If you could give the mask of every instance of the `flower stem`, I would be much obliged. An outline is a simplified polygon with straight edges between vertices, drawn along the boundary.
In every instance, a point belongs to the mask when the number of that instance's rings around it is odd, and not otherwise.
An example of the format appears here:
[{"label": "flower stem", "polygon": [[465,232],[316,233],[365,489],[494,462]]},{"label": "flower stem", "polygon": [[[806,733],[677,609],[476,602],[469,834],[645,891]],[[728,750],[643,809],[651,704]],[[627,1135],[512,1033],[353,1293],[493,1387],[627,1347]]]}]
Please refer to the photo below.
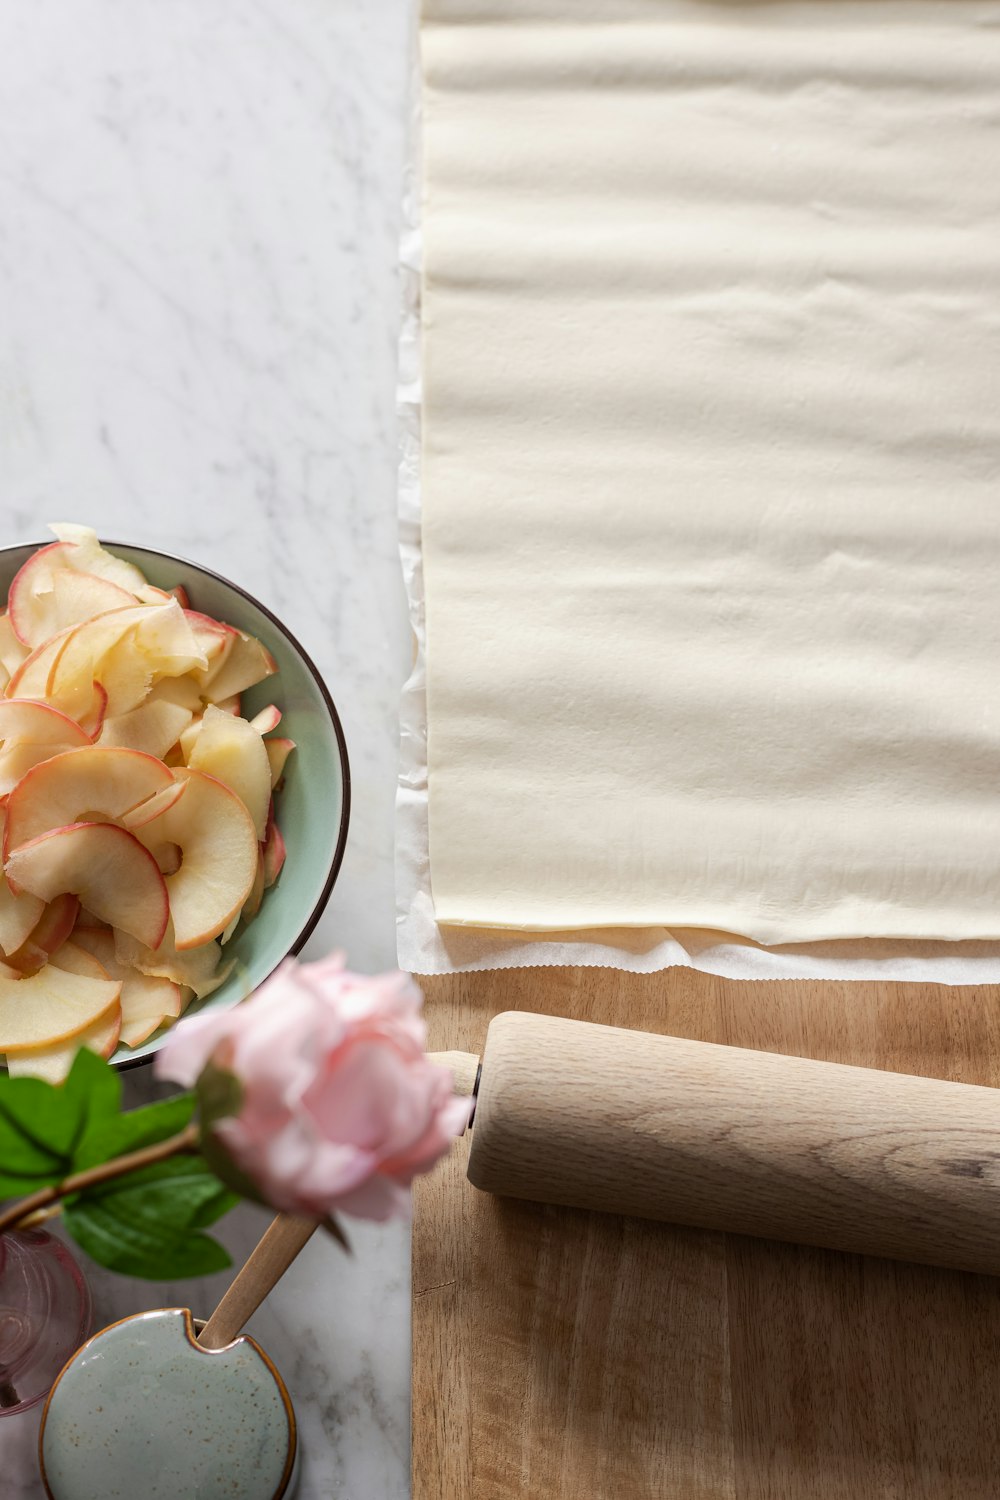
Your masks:
[{"label": "flower stem", "polygon": [[193,1123],[175,1136],[75,1174],[54,1185],[41,1189],[16,1203],[0,1216],[0,1234],[20,1226],[26,1219],[71,1194],[124,1175],[131,1171],[160,1161],[183,1152],[192,1152],[198,1150],[198,1129]]}]

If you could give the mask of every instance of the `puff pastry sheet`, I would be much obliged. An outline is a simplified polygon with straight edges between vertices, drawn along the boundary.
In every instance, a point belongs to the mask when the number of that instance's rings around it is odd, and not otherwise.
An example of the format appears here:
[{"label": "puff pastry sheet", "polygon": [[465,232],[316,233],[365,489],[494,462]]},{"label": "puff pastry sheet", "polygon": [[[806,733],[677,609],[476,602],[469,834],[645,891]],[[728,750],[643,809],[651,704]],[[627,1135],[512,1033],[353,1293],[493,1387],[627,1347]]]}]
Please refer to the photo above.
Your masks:
[{"label": "puff pastry sheet", "polygon": [[424,15],[423,549],[426,586],[430,866],[438,922],[536,930],[663,925],[719,929],[770,944],[863,937],[1000,938],[1000,6],[963,0],[821,0],[765,4],[616,0],[431,0]]}]

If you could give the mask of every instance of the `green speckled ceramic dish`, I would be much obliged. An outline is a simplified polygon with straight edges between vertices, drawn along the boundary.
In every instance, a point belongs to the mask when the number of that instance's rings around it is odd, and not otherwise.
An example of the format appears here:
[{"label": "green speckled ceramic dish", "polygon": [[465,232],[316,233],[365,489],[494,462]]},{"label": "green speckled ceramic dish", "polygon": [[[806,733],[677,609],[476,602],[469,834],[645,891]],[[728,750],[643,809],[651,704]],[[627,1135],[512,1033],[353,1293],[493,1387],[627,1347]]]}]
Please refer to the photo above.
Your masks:
[{"label": "green speckled ceramic dish", "polygon": [[[239,586],[194,563],[150,549],[105,540],[109,550],[140,568],[149,582],[165,590],[182,584],[194,609],[228,623],[259,638],[277,660],[278,673],[243,694],[243,712],[248,718],[273,701],[283,713],[280,734],[296,741],[275,806],[278,825],[287,845],[287,858],[276,885],[265,893],[258,916],[240,928],[224,952],[237,960],[233,973],[215,993],[189,1007],[185,1015],[229,1009],[243,999],[275,969],[284,957],[299,951],[320,917],[340,869],[347,838],[350,801],[349,763],[342,727],[332,699],[309,655],[274,615]],[[12,578],[26,560],[44,541],[0,550],[0,597],[5,601]],[[119,1047],[112,1060],[123,1068],[148,1059],[159,1047],[166,1032],[161,1030],[138,1048]]]}]

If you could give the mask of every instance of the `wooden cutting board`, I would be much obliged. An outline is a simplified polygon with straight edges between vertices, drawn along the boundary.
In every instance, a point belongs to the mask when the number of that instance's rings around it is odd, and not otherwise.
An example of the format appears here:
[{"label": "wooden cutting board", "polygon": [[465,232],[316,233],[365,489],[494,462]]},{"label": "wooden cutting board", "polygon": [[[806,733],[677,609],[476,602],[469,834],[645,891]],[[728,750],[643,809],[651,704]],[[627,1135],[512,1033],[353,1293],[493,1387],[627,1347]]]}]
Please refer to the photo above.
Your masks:
[{"label": "wooden cutting board", "polygon": [[[413,1500],[633,1500],[987,1500],[1000,1494],[1000,1280],[491,1198],[472,1189],[464,1175],[469,1143],[463,1142],[440,1170],[417,1183],[413,1251]],[[596,969],[531,969],[425,980],[432,1048],[479,1051],[490,1017],[502,1010],[525,1009],[718,1042],[997,1086],[1000,1081],[1000,990],[925,986],[725,981],[681,968],[646,977]]]}]

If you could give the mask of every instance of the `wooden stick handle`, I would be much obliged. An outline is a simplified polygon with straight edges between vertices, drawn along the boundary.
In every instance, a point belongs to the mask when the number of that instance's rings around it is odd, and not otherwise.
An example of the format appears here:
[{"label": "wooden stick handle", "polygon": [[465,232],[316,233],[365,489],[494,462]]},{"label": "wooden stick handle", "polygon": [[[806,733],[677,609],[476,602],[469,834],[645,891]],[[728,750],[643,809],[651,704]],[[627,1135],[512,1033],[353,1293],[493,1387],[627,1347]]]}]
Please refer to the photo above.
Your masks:
[{"label": "wooden stick handle", "polygon": [[318,1220],[279,1213],[274,1219],[235,1278],[198,1337],[198,1343],[206,1349],[216,1350],[225,1347],[233,1341],[318,1227]]},{"label": "wooden stick handle", "polygon": [[480,1058],[478,1054],[454,1051],[428,1053],[430,1061],[449,1070],[452,1074],[455,1094],[467,1096],[474,1092],[479,1071]]},{"label": "wooden stick handle", "polygon": [[468,1171],[474,1185],[494,1193],[995,1274],[1000,1273],[1000,1090],[634,1032],[526,1013],[507,1013],[492,1020],[485,1048]]}]

